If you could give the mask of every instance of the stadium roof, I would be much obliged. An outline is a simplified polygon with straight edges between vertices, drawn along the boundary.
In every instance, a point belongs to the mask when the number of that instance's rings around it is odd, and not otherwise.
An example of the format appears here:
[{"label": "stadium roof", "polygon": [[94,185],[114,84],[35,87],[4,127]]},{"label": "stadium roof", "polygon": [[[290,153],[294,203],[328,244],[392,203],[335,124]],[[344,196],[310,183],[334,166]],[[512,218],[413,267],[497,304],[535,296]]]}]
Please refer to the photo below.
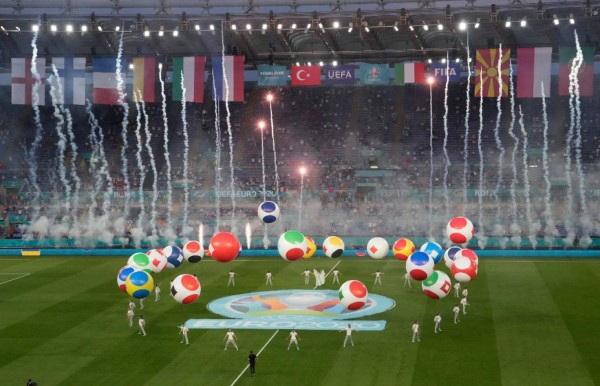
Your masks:
[{"label": "stadium roof", "polygon": [[[592,2],[570,2],[560,1],[527,3],[523,0],[511,0],[507,3],[494,5],[493,0],[433,0],[399,1],[331,0],[326,3],[316,0],[86,0],[0,0],[0,60],[5,64],[12,57],[31,55],[31,28],[39,22],[41,30],[38,43],[42,55],[60,56],[69,55],[116,55],[120,34],[115,31],[118,26],[124,30],[126,55],[156,55],[161,58],[176,55],[208,55],[220,53],[223,46],[228,54],[234,50],[247,56],[246,65],[300,63],[336,60],[340,63],[365,61],[383,62],[445,58],[447,51],[451,58],[466,59],[468,49],[494,47],[501,43],[507,48],[545,46],[573,45],[575,28],[582,44],[599,45],[600,19],[598,6]],[[223,45],[221,38],[221,28],[225,29]],[[66,30],[72,24],[72,33]]]}]

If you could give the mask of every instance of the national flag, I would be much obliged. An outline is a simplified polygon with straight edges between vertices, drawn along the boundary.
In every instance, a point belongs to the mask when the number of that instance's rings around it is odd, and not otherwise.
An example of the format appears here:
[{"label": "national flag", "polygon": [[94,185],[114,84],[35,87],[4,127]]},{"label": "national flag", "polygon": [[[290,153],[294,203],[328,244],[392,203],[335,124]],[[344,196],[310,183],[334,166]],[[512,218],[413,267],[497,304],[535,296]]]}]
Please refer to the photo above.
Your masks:
[{"label": "national flag", "polygon": [[[594,47],[588,46],[581,47],[583,54],[583,58],[584,60],[579,70],[577,78],[579,82],[579,96],[593,96],[594,65]],[[569,77],[572,65],[576,55],[576,47],[561,47],[559,53],[560,58],[559,77],[559,96],[569,96]]]},{"label": "national flag", "polygon": [[424,83],[425,79],[425,67],[424,63],[420,62],[412,62],[410,63],[399,63],[395,64],[395,83],[401,85],[413,83]]},{"label": "national flag", "polygon": [[213,80],[216,91],[216,99],[221,101],[240,102],[244,102],[244,56],[213,56],[212,60],[213,72]]},{"label": "national flag", "polygon": [[156,66],[156,57],[137,57],[133,59],[133,92],[139,97],[138,91],[141,95],[142,99],[145,103],[155,103]]},{"label": "national flag", "polygon": [[475,94],[476,97],[497,97],[499,94],[499,85],[501,85],[501,90],[500,95],[507,98],[508,94],[510,49],[502,49],[501,56],[500,74],[498,74],[498,58],[500,54],[500,49],[479,49],[476,51]]},{"label": "national flag", "polygon": [[546,97],[550,97],[552,47],[539,47],[535,48],[518,48],[517,53],[518,68],[517,85],[517,92],[516,96],[520,98],[537,98],[542,97],[542,83],[544,88],[544,93]]},{"label": "national flag", "polygon": [[62,104],[85,105],[86,99],[86,85],[85,81],[86,71],[86,58],[82,57],[72,58],[74,57],[63,57],[59,58],[52,58],[52,64],[56,67],[60,80],[62,88],[62,95],[59,96],[61,105]]},{"label": "national flag", "polygon": [[[12,104],[28,105],[32,105],[34,97],[33,92],[36,82],[36,78],[31,70],[31,58],[11,58],[12,65],[11,76],[12,93],[11,98]],[[38,105],[45,105],[45,58],[36,58],[35,67],[40,78],[40,83],[37,90]]]},{"label": "national flag", "polygon": [[[115,105],[119,104],[119,99],[117,87],[116,68],[116,58],[93,58],[93,104],[100,104]],[[122,70],[126,68],[125,60],[121,59],[121,75],[123,78],[123,82],[125,81],[126,73]],[[123,84],[123,93],[125,93],[125,84]]]},{"label": "national flag", "polygon": [[306,86],[321,85],[321,66],[291,66],[291,79],[292,77],[291,86]]},{"label": "national flag", "polygon": [[363,85],[384,85],[388,84],[389,78],[389,68],[387,64],[373,64],[361,63],[359,69],[359,73],[360,83]]},{"label": "national flag", "polygon": [[206,57],[202,56],[195,56],[191,57],[173,57],[173,73],[172,96],[174,101],[181,101],[183,95],[182,80],[183,75],[183,85],[185,89],[185,98],[187,102],[200,103],[204,103],[204,77]]}]

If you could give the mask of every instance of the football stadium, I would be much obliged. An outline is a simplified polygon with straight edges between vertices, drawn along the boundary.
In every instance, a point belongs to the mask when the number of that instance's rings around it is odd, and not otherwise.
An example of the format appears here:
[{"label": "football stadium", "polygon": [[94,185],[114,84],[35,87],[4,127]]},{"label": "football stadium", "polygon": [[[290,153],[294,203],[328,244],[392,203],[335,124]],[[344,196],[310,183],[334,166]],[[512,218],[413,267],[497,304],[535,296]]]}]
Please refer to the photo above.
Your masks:
[{"label": "football stadium", "polygon": [[0,0],[0,385],[589,385],[600,384],[599,301],[594,294],[600,278],[600,18],[598,1],[388,0],[213,0]]}]

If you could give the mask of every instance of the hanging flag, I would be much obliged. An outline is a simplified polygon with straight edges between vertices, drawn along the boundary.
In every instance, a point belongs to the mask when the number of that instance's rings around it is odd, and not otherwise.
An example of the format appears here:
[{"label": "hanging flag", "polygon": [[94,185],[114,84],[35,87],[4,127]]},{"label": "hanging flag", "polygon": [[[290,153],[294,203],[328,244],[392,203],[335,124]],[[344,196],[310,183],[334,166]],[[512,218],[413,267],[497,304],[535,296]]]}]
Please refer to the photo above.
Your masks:
[{"label": "hanging flag", "polygon": [[291,82],[292,86],[304,86],[321,85],[321,66],[291,66]]},{"label": "hanging flag", "polygon": [[181,80],[182,74],[185,89],[186,91],[185,98],[187,102],[200,103],[204,103],[204,77],[206,57],[202,56],[195,56],[191,57],[173,57],[173,71],[172,96],[174,101],[182,101],[182,91]]},{"label": "hanging flag", "polygon": [[552,47],[539,47],[535,48],[517,48],[518,73],[517,80],[517,92],[516,96],[520,98],[538,98],[542,97],[542,83],[544,88],[544,93],[546,97],[550,97],[551,79],[551,69]]},{"label": "hanging flag", "polygon": [[324,81],[325,84],[333,85],[337,85],[341,84],[346,85],[354,85],[356,81],[355,72],[355,67],[350,65],[342,65],[338,66],[325,66],[324,71],[325,76]]},{"label": "hanging flag", "polygon": [[[31,67],[31,58],[11,58],[12,65],[11,78],[12,90],[12,94],[11,98],[12,104],[29,105],[33,105],[33,88],[36,82],[36,77],[32,74]],[[35,65],[40,78],[41,83],[38,88],[37,93],[38,101],[38,105],[45,105],[45,58],[37,58]]]},{"label": "hanging flag", "polygon": [[[116,58],[93,58],[93,104],[119,105],[118,96],[116,74]],[[126,66],[124,59],[121,59],[121,68],[125,70]],[[122,71],[122,77],[125,78],[126,73]]]},{"label": "hanging flag", "polygon": [[86,95],[85,74],[86,64],[86,58],[82,57],[72,58],[74,57],[65,57],[63,58],[52,58],[52,64],[56,67],[60,80],[62,88],[62,93],[59,103],[64,104],[85,105]]},{"label": "hanging flag", "polygon": [[137,57],[133,59],[133,92],[137,93],[141,93],[143,101],[147,103],[155,103],[155,85],[157,76],[156,71],[156,57]]},{"label": "hanging flag", "polygon": [[418,62],[414,63],[399,63],[395,64],[395,83],[401,85],[413,83],[424,83],[425,79],[425,67],[424,63]]},{"label": "hanging flag", "polygon": [[[582,46],[583,56],[584,61],[581,66],[578,73],[579,89],[580,96],[593,96],[594,65],[594,47],[588,46]],[[559,96],[569,96],[569,76],[573,62],[576,55],[576,47],[561,47],[559,53],[560,58],[559,77]]]},{"label": "hanging flag", "polygon": [[360,81],[362,85],[384,85],[388,84],[389,78],[389,68],[387,64],[369,64],[361,63],[359,70],[359,75]]},{"label": "hanging flag", "polygon": [[282,66],[259,65],[257,73],[258,77],[258,86],[286,86],[289,76],[289,72],[288,67]]},{"label": "hanging flag", "polygon": [[244,102],[244,56],[213,56],[212,61],[213,79],[216,91],[216,99],[221,101],[240,102]]},{"label": "hanging flag", "polygon": [[[498,61],[499,49],[479,49],[476,51],[475,94],[476,97],[497,97],[499,93],[499,81],[502,86],[501,97],[508,97],[508,93],[510,49],[502,49],[502,54],[500,70],[501,74],[498,74]],[[483,76],[483,81],[481,84],[481,73]]]},{"label": "hanging flag", "polygon": [[460,63],[453,62],[445,63],[437,62],[429,65],[429,75],[435,79],[435,83],[440,84],[445,84],[446,80],[446,71],[448,68],[449,82],[459,82],[461,78],[461,67]]}]

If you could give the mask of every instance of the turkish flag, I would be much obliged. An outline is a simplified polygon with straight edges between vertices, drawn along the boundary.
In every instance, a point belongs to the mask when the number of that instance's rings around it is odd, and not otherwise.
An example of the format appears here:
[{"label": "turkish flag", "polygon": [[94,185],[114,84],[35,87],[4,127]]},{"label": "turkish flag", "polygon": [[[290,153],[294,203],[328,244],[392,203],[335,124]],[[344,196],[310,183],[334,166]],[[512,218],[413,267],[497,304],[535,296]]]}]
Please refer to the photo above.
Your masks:
[{"label": "turkish flag", "polygon": [[321,85],[321,66],[291,66],[291,75],[292,79],[291,84],[294,86],[304,86]]}]

